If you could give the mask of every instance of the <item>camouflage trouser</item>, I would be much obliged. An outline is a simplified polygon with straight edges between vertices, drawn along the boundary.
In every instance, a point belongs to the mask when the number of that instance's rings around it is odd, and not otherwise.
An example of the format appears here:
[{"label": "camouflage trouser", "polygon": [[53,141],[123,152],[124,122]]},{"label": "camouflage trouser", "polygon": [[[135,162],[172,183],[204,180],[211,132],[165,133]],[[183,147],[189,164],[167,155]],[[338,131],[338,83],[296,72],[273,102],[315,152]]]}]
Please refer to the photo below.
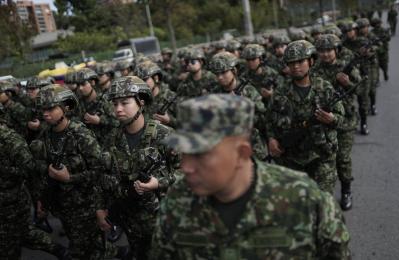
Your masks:
[{"label": "camouflage trouser", "polygon": [[315,180],[321,190],[326,191],[332,194],[334,193],[334,189],[337,178],[336,169],[336,155],[334,154],[328,157],[323,159],[319,158],[305,165],[301,165],[295,162],[282,157],[279,159],[279,163],[284,166],[298,171],[306,172],[311,178]]},{"label": "camouflage trouser", "polygon": [[363,119],[368,116],[367,115],[370,107],[370,100],[369,91],[370,93],[371,80],[370,71],[368,70],[367,72],[368,78],[362,81],[358,88],[357,89],[356,93],[358,101],[359,112],[361,119]]},{"label": "camouflage trouser", "polygon": [[388,71],[389,56],[388,53],[389,52],[387,49],[386,51],[380,52],[378,54],[378,59],[379,67],[384,71]]},{"label": "camouflage trouser", "polygon": [[29,225],[29,230],[27,234],[25,234],[23,242],[23,246],[33,250],[41,250],[49,253],[53,255],[54,255],[59,248],[59,246],[53,242],[49,234],[48,235],[45,231],[41,230],[33,225]]},{"label": "camouflage trouser", "polygon": [[101,230],[98,228],[96,219],[95,210],[86,207],[76,208],[64,209],[59,216],[69,241],[69,247],[71,255],[74,259],[80,259],[84,260],[93,259],[103,259],[104,255],[103,238]]},{"label": "camouflage trouser", "polygon": [[376,97],[377,87],[379,83],[379,69],[378,64],[373,64],[373,65],[369,67],[369,93],[370,105],[375,105],[376,101]]},{"label": "camouflage trouser", "polygon": [[354,140],[354,131],[337,131],[338,147],[336,163],[336,166],[339,180],[343,183],[349,183],[353,180],[352,173],[352,166],[351,153]]},{"label": "camouflage trouser", "polygon": [[0,260],[11,260],[20,259],[21,253],[21,249],[23,242],[24,238],[29,231],[30,209],[28,200],[25,197],[24,200],[6,207],[0,207]]}]

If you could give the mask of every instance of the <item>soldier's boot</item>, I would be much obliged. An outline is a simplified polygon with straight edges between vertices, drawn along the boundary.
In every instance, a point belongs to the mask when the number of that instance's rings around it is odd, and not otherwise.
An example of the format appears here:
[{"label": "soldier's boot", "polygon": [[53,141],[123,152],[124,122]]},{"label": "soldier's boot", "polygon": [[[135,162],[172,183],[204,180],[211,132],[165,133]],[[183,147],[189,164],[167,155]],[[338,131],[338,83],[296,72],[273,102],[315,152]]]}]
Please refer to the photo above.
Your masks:
[{"label": "soldier's boot", "polygon": [[387,70],[383,70],[384,78],[385,81],[388,81],[389,80],[389,76],[388,75]]},{"label": "soldier's boot", "polygon": [[367,135],[369,134],[369,130],[367,124],[367,116],[365,112],[364,111],[360,113],[360,125],[361,123],[360,129],[360,133],[363,135]]},{"label": "soldier's boot", "polygon": [[128,260],[132,260],[133,258],[133,253],[130,247],[131,246],[120,246],[122,247],[118,247],[118,251],[116,257],[117,259]]},{"label": "soldier's boot", "polygon": [[377,115],[378,111],[377,113],[376,103],[375,105],[376,102],[376,98],[375,95],[370,95],[370,114],[373,115]]},{"label": "soldier's boot", "polygon": [[56,248],[53,253],[53,255],[57,257],[57,259],[62,260],[72,260],[72,258],[67,248],[63,246],[58,244],[56,247]]},{"label": "soldier's boot", "polygon": [[352,204],[353,198],[351,191],[351,183],[342,182],[341,185],[341,198],[340,205],[342,209],[343,210],[345,211],[350,209],[352,208]]}]

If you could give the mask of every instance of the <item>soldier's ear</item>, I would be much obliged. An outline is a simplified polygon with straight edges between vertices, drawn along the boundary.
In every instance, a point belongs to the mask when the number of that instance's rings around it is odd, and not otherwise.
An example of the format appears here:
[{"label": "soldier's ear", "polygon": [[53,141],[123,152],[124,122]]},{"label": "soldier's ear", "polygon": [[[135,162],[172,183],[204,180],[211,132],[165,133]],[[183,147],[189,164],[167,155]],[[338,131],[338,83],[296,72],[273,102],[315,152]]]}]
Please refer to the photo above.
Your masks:
[{"label": "soldier's ear", "polygon": [[251,142],[250,143],[249,137],[243,136],[241,137],[237,137],[237,146],[238,152],[240,159],[245,160],[243,161],[250,159],[253,153]]}]

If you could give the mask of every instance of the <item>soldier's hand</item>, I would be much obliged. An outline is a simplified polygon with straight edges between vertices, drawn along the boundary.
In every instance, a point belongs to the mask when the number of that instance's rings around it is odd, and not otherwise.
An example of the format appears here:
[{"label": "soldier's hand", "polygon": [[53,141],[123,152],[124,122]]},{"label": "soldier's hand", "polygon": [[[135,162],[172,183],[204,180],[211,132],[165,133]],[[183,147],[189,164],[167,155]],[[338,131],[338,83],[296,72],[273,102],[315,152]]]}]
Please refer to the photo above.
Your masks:
[{"label": "soldier's hand", "polygon": [[38,119],[34,119],[34,120],[28,122],[28,124],[27,124],[29,129],[34,130],[34,131],[39,129],[40,125],[40,121]]},{"label": "soldier's hand", "polygon": [[281,155],[284,151],[282,147],[281,148],[279,141],[274,138],[269,138],[268,146],[269,148],[270,155],[273,157],[280,157]]},{"label": "soldier's hand", "polygon": [[84,118],[84,122],[87,124],[98,125],[100,122],[100,117],[97,115],[92,115],[88,113],[85,113]]},{"label": "soldier's hand", "polygon": [[167,112],[163,115],[159,114],[154,114],[153,117],[154,119],[159,121],[164,124],[168,124],[170,122],[170,118]]},{"label": "soldier's hand", "polygon": [[262,97],[267,98],[271,97],[273,94],[273,90],[272,88],[269,90],[265,88],[261,88],[261,93]]},{"label": "soldier's hand", "polygon": [[348,75],[342,72],[339,72],[336,76],[337,81],[341,84],[340,85],[344,86],[345,87],[349,85],[350,84],[350,80]]},{"label": "soldier's hand", "polygon": [[96,210],[97,224],[102,231],[110,231],[111,229],[111,227],[104,218],[108,216],[108,214],[107,210]]},{"label": "soldier's hand", "polygon": [[69,182],[70,179],[70,175],[68,170],[65,166],[61,168],[63,169],[58,170],[54,168],[52,164],[50,164],[48,168],[48,173],[50,177],[56,180],[63,182]]},{"label": "soldier's hand", "polygon": [[154,177],[152,176],[149,182],[147,183],[143,183],[138,180],[134,182],[134,187],[137,193],[141,195],[142,194],[145,192],[146,192],[158,189],[159,185],[159,184],[158,180]]},{"label": "soldier's hand", "polygon": [[327,112],[321,109],[317,109],[315,113],[316,119],[325,124],[330,124],[334,122],[334,117],[333,113],[329,112]]}]

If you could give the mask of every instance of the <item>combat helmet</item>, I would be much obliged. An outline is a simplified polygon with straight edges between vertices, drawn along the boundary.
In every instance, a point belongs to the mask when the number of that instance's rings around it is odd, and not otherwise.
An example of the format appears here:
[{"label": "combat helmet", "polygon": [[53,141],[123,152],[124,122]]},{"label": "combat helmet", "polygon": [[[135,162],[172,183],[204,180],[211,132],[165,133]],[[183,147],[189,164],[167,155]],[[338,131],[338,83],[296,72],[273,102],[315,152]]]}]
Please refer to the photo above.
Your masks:
[{"label": "combat helmet", "polygon": [[173,53],[172,49],[166,47],[162,49],[161,54],[162,55],[168,55],[166,54],[172,55]]},{"label": "combat helmet", "polygon": [[53,78],[49,77],[45,77],[45,78],[35,76],[28,80],[27,83],[26,88],[28,89],[35,88],[39,88],[39,89],[48,85],[54,84],[55,83]]},{"label": "combat helmet", "polygon": [[347,23],[342,24],[341,29],[343,33],[346,33],[352,30],[358,29],[356,28],[358,27],[356,23],[352,22],[349,22]]},{"label": "combat helmet", "polygon": [[108,99],[111,100],[117,99],[119,98],[134,97],[140,105],[140,100],[144,100],[146,104],[151,104],[152,100],[152,95],[151,91],[147,85],[143,80],[136,76],[127,76],[125,77],[121,77],[117,79],[113,80],[113,81],[108,93]]},{"label": "combat helmet", "polygon": [[205,56],[203,50],[199,48],[189,48],[185,54],[185,55],[184,59],[189,60],[204,60],[205,58]]},{"label": "combat helmet", "polygon": [[282,45],[288,45],[290,41],[288,37],[284,36],[275,36],[273,39],[272,45],[274,49],[275,48]]},{"label": "combat helmet", "polygon": [[160,78],[159,78],[160,80],[162,76],[162,72],[159,66],[155,63],[149,60],[141,63],[136,66],[135,73],[136,76],[143,80],[145,80],[148,78],[158,74]]},{"label": "combat helmet", "polygon": [[74,93],[69,89],[62,86],[58,84],[52,84],[42,88],[39,92],[37,98],[37,104],[39,108],[44,109],[53,108],[51,107],[60,106],[64,109],[67,105],[69,107],[69,111],[75,110],[78,106],[78,101]]},{"label": "combat helmet", "polygon": [[334,25],[335,26],[331,26],[325,29],[324,32],[326,34],[333,34],[337,36],[338,37],[342,37],[342,31],[339,27]]},{"label": "combat helmet", "polygon": [[357,27],[360,29],[366,27],[370,25],[369,20],[366,18],[360,18],[356,20]]},{"label": "combat helmet", "polygon": [[237,57],[233,54],[229,52],[220,52],[212,57],[211,62],[210,60],[209,68],[212,73],[217,74],[230,70],[234,69],[236,66],[238,61]]},{"label": "combat helmet", "polygon": [[382,22],[380,18],[376,17],[374,17],[373,19],[372,17],[370,24],[372,25],[370,26],[377,27],[382,24]]},{"label": "combat helmet", "polygon": [[126,60],[121,60],[123,61],[118,61],[115,66],[115,70],[118,71],[120,71],[131,68],[132,65],[131,62],[130,62]]},{"label": "combat helmet", "polygon": [[9,92],[15,92],[15,87],[11,82],[7,81],[1,81],[0,84],[0,93]]},{"label": "combat helmet", "polygon": [[114,75],[114,70],[113,66],[109,63],[108,62],[106,63],[97,64],[96,72],[98,76],[105,74],[109,75],[111,77],[115,76]]},{"label": "combat helmet", "polygon": [[265,55],[265,51],[264,47],[258,44],[248,44],[243,50],[241,56],[244,59],[250,60],[251,59],[259,58]]},{"label": "combat helmet", "polygon": [[226,51],[231,52],[233,52],[237,50],[240,50],[241,46],[241,43],[238,41],[233,39],[233,40],[228,41],[226,45]]},{"label": "combat helmet", "polygon": [[305,40],[300,40],[292,42],[287,46],[287,47],[284,53],[284,61],[287,63],[298,61],[310,58],[315,57],[316,51],[316,49],[314,45],[309,42]]},{"label": "combat helmet", "polygon": [[76,83],[79,84],[83,84],[87,81],[93,80],[97,80],[98,78],[96,72],[91,69],[87,68],[84,68],[77,72],[76,73]]},{"label": "combat helmet", "polygon": [[338,49],[340,46],[341,48],[341,41],[338,36],[337,36],[333,34],[324,34],[326,35],[321,35],[319,39],[315,41],[315,46],[317,50],[321,50]]}]

